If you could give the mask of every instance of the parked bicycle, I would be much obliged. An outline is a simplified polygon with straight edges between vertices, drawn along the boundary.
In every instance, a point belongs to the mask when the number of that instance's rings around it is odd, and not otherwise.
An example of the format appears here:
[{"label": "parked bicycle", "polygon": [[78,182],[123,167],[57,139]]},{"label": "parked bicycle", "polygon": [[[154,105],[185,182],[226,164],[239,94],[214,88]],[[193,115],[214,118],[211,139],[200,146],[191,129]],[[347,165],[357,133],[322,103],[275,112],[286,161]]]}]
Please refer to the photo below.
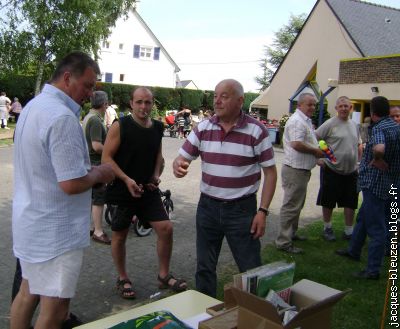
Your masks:
[{"label": "parked bicycle", "polygon": [[[136,234],[140,237],[148,236],[152,232],[152,228],[149,224],[142,221],[135,215],[132,218],[132,227]],[[174,205],[171,196],[171,191],[167,189],[164,192],[159,189],[159,192],[162,198],[162,202],[165,209],[170,219],[171,219],[172,213],[174,209]],[[105,212],[105,221],[111,226],[112,218],[116,215],[117,205],[113,205],[107,204]]]}]

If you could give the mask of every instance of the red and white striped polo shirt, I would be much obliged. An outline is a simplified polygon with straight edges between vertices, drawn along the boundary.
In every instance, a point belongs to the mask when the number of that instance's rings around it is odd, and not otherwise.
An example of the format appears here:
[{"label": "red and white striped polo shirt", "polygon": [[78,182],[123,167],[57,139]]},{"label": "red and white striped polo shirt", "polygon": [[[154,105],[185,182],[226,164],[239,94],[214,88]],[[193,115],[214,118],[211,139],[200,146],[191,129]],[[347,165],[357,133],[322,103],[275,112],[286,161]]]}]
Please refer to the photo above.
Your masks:
[{"label": "red and white striped polo shirt", "polygon": [[233,200],[257,192],[261,178],[261,168],[275,165],[274,154],[266,127],[259,121],[241,112],[239,121],[227,135],[220,125],[218,117],[214,116],[208,120],[204,120],[198,124],[190,134],[178,153],[189,160],[194,160],[200,155],[202,162],[202,179],[199,191],[213,198],[224,200]]}]

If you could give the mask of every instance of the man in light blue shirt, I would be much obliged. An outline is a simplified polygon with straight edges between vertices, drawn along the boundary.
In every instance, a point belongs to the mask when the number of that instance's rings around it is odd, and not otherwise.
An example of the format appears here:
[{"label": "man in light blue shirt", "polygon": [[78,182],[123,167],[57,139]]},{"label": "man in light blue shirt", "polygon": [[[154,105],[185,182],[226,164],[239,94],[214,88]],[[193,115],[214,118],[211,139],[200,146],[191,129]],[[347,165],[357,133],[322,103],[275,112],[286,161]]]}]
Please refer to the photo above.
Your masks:
[{"label": "man in light blue shirt", "polygon": [[11,312],[11,328],[28,328],[40,296],[41,308],[34,328],[59,328],[68,313],[70,299],[74,295],[82,261],[83,249],[89,245],[89,234],[91,195],[92,185],[108,183],[114,178],[111,166],[103,165],[91,168],[85,138],[79,122],[80,106],[91,95],[100,71],[98,65],[86,54],[74,51],[61,60],[54,73],[50,83],[45,85],[41,93],[27,104],[19,119],[15,133],[14,158],[14,195],[12,224],[14,255],[20,259],[23,279],[20,290],[12,305]]}]

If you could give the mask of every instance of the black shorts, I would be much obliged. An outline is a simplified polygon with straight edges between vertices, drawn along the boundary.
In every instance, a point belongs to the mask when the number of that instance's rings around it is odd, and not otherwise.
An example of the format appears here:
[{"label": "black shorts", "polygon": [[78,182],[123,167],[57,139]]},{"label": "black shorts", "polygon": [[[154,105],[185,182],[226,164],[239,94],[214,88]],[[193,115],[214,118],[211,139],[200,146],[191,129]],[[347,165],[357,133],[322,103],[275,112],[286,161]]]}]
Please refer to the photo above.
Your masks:
[{"label": "black shorts", "polygon": [[321,167],[320,184],[320,188],[317,200],[317,205],[332,209],[336,207],[336,203],[338,208],[343,208],[358,209],[358,195],[357,186],[358,174],[356,171],[347,175],[342,175],[335,172],[325,165],[325,169]]},{"label": "black shorts", "polygon": [[133,216],[136,215],[143,223],[147,223],[156,221],[160,221],[169,220],[169,217],[162,203],[161,197],[159,191],[148,191],[146,190],[140,198],[135,198],[130,205],[118,205],[115,214],[112,219],[111,227],[112,231],[121,231],[129,228]]},{"label": "black shorts", "polygon": [[100,187],[93,187],[92,190],[92,205],[96,205],[101,206],[105,204],[106,202],[106,189],[104,185]]}]

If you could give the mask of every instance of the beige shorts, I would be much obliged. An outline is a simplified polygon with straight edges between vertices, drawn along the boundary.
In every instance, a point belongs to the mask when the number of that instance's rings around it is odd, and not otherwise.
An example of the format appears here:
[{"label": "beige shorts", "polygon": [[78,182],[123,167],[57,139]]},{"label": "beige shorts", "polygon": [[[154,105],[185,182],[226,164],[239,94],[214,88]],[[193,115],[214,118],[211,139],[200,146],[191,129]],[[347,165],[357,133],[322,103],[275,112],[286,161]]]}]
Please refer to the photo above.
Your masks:
[{"label": "beige shorts", "polygon": [[65,253],[47,261],[38,263],[30,263],[20,260],[22,272],[22,277],[28,281],[29,287],[30,294],[52,297],[65,298],[70,298],[74,297],[83,259],[83,249],[77,249]]}]

